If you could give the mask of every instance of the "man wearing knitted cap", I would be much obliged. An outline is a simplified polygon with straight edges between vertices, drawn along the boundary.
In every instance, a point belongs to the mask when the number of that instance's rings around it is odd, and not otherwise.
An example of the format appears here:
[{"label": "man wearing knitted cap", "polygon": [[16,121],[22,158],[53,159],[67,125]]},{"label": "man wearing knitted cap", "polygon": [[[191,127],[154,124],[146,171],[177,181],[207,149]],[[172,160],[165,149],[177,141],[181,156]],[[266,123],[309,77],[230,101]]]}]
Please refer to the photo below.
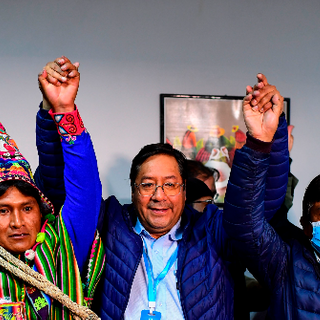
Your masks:
[{"label": "man wearing knitted cap", "polygon": [[[98,279],[94,267],[89,267],[83,287],[80,276],[85,267],[85,262],[92,246],[90,258],[95,261],[94,265],[101,268],[104,260],[98,236],[95,240],[95,231],[101,200],[101,188],[93,146],[74,103],[79,84],[78,64],[73,65],[63,56],[55,62],[49,63],[39,76],[39,83],[45,101],[51,108],[51,113],[61,138],[61,143],[65,164],[65,176],[66,198],[64,206],[56,218],[52,204],[37,187],[34,182],[29,164],[20,152],[17,146],[7,133],[4,127],[0,124],[0,278],[0,313],[2,317],[13,319],[72,319],[72,314],[84,318],[96,319],[96,315],[85,306],[86,300],[90,302]],[[55,67],[62,68],[65,72],[64,79],[59,83],[55,78]]]}]

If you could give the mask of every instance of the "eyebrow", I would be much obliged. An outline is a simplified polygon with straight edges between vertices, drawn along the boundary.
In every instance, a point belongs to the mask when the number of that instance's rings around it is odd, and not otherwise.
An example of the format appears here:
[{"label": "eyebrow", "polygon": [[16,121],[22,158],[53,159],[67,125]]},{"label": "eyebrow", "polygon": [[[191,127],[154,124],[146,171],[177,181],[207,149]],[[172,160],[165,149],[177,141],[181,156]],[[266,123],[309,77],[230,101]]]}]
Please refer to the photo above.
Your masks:
[{"label": "eyebrow", "polygon": [[[141,180],[142,179],[155,179],[155,177],[149,176],[142,176]],[[177,178],[177,176],[173,175],[169,175],[171,176],[166,176],[162,178],[168,179],[173,178]]]},{"label": "eyebrow", "polygon": [[[141,182],[143,180],[151,179],[149,180],[155,180],[155,177],[146,176],[142,176],[141,178]],[[178,177],[174,175],[169,176],[163,177],[165,179],[178,179]]]},{"label": "eyebrow", "polygon": [[[23,206],[28,205],[32,205],[38,202],[34,199],[30,199],[30,200],[20,203],[19,205]],[[12,205],[12,204],[7,202],[5,203],[1,203],[1,200],[0,203],[0,207],[11,207]]]},{"label": "eyebrow", "polygon": [[28,200],[30,201],[23,202],[22,205],[28,205],[37,203],[37,201],[35,200]]}]

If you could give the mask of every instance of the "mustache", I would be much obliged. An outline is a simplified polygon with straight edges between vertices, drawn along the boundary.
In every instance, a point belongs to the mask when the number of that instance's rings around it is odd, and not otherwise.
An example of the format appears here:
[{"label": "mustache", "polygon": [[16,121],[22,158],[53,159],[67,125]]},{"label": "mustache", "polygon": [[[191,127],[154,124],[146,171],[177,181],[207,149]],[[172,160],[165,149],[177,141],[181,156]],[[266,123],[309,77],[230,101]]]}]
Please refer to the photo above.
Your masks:
[{"label": "mustache", "polygon": [[155,202],[151,200],[147,206],[148,209],[172,209],[173,207],[174,206],[170,203],[164,200],[164,201],[159,202]]}]

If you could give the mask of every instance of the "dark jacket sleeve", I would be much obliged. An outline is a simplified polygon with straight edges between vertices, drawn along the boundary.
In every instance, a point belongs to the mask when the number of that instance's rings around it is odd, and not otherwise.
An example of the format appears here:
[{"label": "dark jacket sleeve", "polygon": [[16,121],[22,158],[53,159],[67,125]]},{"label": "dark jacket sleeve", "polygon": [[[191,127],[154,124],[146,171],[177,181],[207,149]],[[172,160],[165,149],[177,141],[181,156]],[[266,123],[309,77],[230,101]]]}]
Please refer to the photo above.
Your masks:
[{"label": "dark jacket sleeve", "polygon": [[[245,145],[241,150],[237,150],[233,164],[224,205],[223,225],[226,232],[232,241],[235,250],[241,254],[249,269],[257,279],[272,288],[276,282],[279,282],[281,272],[283,272],[287,256],[287,247],[268,223],[265,217],[267,212],[272,213],[280,207],[285,197],[289,170],[287,143],[285,147],[284,131],[281,136],[283,137],[282,144],[276,144],[278,136],[275,136],[275,141],[270,154],[257,151],[251,149]],[[284,130],[285,122],[280,122],[278,132]]]},{"label": "dark jacket sleeve", "polygon": [[274,141],[272,145],[270,156],[270,161],[266,181],[265,204],[265,218],[269,221],[276,213],[279,209],[283,203],[285,197],[288,179],[289,171],[289,163],[288,140],[287,124],[285,118],[284,113],[279,120],[279,125],[274,137]]},{"label": "dark jacket sleeve", "polygon": [[36,118],[36,141],[39,158],[39,166],[36,170],[34,177],[36,183],[39,188],[50,200],[54,206],[56,214],[58,213],[65,199],[65,192],[63,172],[64,172],[64,162],[60,138],[55,124],[47,110],[41,108],[42,102]]}]

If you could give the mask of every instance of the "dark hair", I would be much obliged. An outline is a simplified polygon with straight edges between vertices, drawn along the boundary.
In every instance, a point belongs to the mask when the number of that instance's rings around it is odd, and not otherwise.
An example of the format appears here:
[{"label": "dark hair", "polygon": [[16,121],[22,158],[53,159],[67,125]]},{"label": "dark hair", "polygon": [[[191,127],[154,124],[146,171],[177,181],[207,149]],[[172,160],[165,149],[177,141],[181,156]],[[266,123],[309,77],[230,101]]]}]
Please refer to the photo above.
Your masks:
[{"label": "dark hair", "polygon": [[[200,177],[205,180],[212,176],[216,172],[219,178],[220,175],[218,170],[209,168],[204,165],[203,164],[202,162],[194,160],[189,160],[188,158],[187,162],[188,170],[188,177],[191,178],[200,178]],[[220,178],[216,179],[217,180]]]},{"label": "dark hair", "polygon": [[40,210],[40,211],[43,215],[43,216],[51,212],[50,208],[44,203],[42,201],[38,190],[33,186],[29,183],[21,180],[7,180],[0,183],[0,198],[10,187],[14,187],[16,188],[24,195],[34,197],[37,202],[39,206]]},{"label": "dark hair", "polygon": [[187,181],[186,201],[187,205],[203,197],[208,196],[213,198],[214,194],[204,182],[196,178],[188,178]]},{"label": "dark hair", "polygon": [[187,162],[186,158],[183,153],[175,149],[169,144],[159,143],[155,144],[152,144],[144,146],[137,155],[133,159],[130,171],[130,181],[132,192],[134,192],[134,186],[135,180],[140,170],[142,164],[150,157],[156,155],[168,155],[174,157],[178,164],[180,174],[184,184],[187,178]]},{"label": "dark hair", "polygon": [[310,209],[313,204],[317,202],[320,202],[320,175],[318,175],[311,181],[305,191],[302,203],[302,217],[308,221],[310,221],[309,212]]}]

